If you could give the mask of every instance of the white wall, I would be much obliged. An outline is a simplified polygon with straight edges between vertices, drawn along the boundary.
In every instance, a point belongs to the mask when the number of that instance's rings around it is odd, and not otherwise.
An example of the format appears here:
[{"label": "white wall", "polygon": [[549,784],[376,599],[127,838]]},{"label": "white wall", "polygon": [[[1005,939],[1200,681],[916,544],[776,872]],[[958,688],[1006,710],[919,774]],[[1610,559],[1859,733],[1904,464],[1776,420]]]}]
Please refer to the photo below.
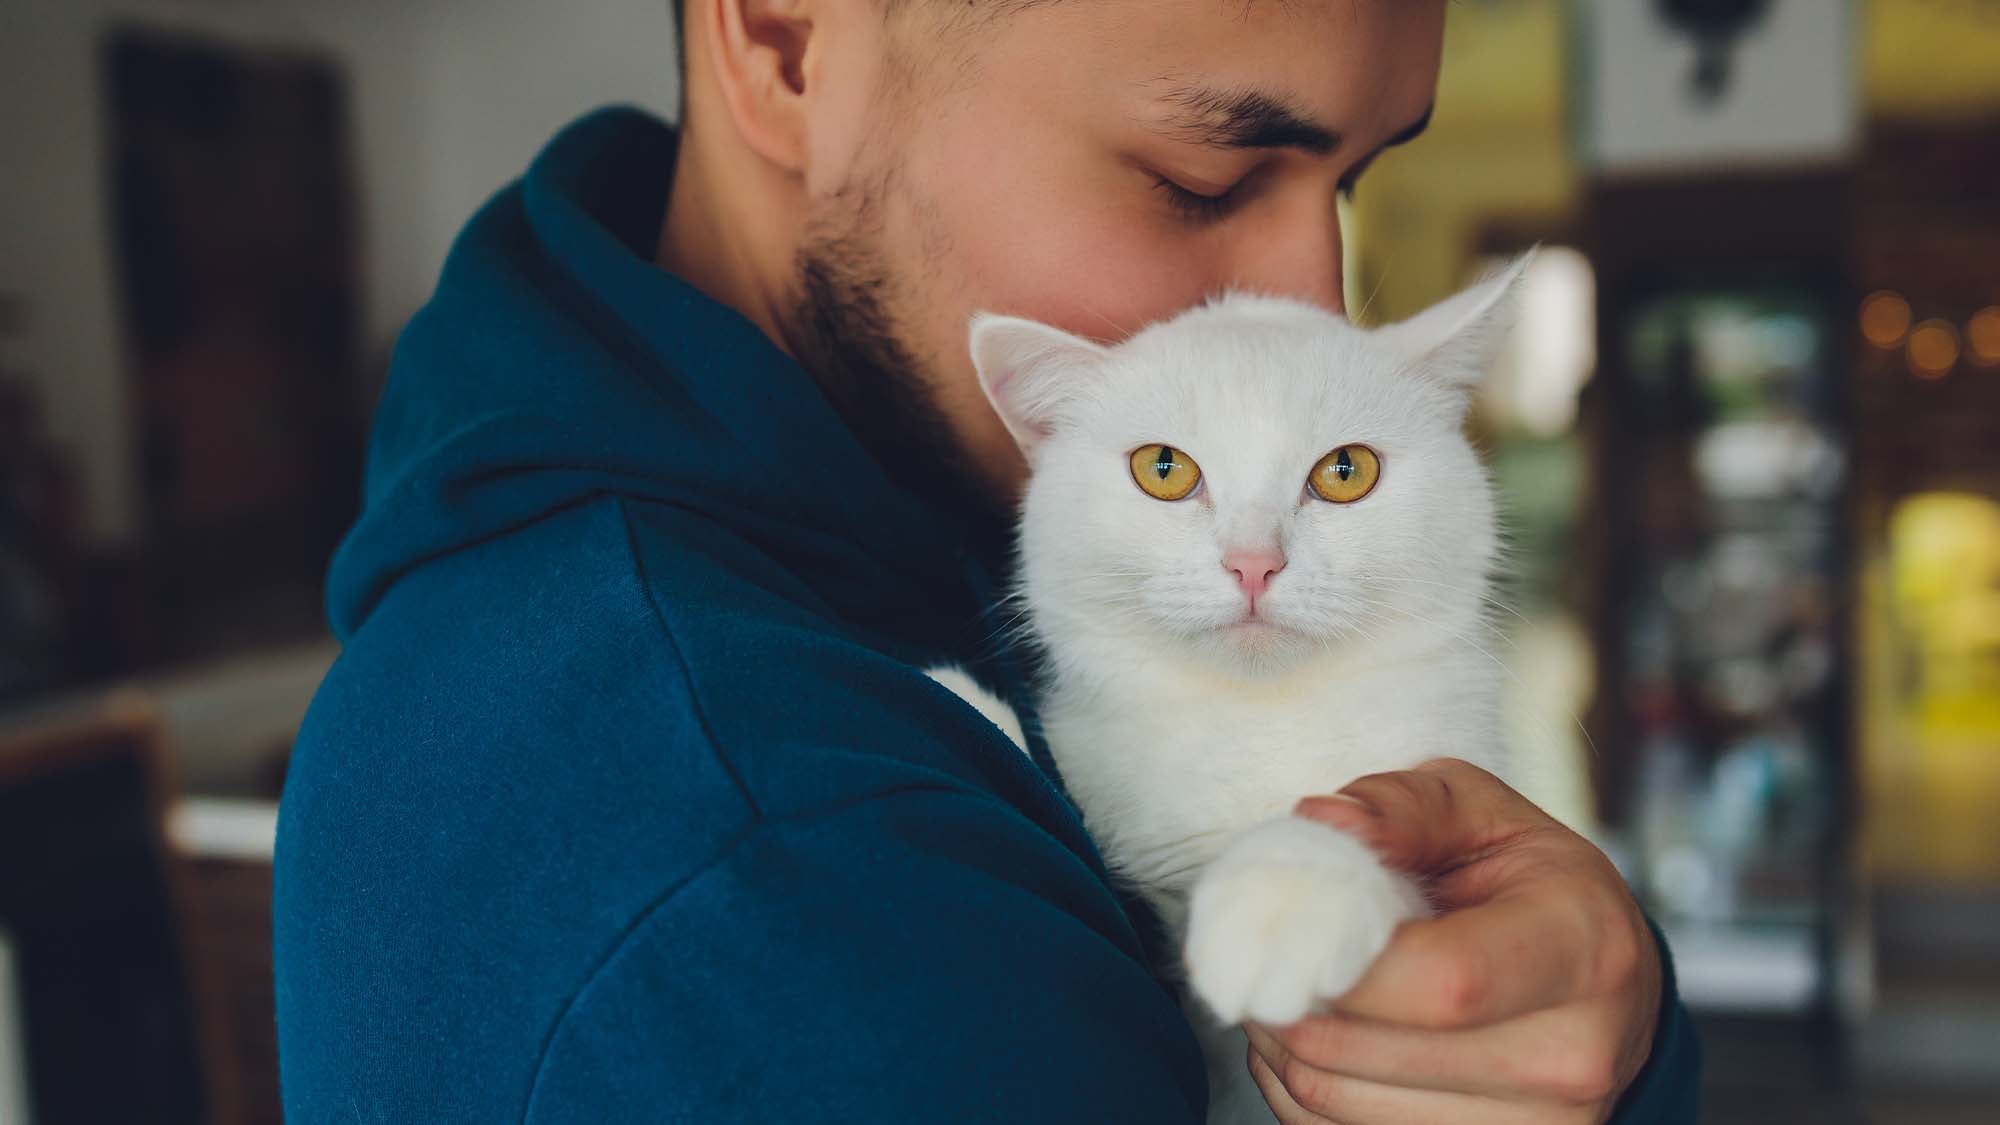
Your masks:
[{"label": "white wall", "polygon": [[97,48],[103,31],[121,21],[199,31],[236,43],[311,49],[338,62],[346,73],[362,260],[364,358],[377,358],[428,293],[456,230],[485,197],[520,170],[557,127],[593,105],[625,100],[671,116],[678,98],[670,0],[8,0],[0,9],[0,291],[20,296],[28,309],[25,336],[0,358],[40,379],[53,434],[81,467],[88,539],[100,544],[126,541],[136,531],[140,484],[135,475],[104,163],[106,122],[99,87]]}]

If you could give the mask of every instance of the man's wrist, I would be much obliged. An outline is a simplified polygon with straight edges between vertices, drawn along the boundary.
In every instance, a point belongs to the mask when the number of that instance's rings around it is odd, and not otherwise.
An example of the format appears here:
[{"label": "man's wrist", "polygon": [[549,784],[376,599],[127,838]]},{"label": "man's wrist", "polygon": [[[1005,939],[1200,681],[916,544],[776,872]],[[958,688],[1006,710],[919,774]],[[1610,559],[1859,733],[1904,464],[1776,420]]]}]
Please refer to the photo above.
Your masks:
[{"label": "man's wrist", "polygon": [[1693,1023],[1679,999],[1672,956],[1660,928],[1649,917],[1645,920],[1657,946],[1662,977],[1659,1010],[1648,1060],[1617,1101],[1610,1119],[1616,1125],[1676,1125],[1697,1120],[1702,1059],[1700,1044]]}]

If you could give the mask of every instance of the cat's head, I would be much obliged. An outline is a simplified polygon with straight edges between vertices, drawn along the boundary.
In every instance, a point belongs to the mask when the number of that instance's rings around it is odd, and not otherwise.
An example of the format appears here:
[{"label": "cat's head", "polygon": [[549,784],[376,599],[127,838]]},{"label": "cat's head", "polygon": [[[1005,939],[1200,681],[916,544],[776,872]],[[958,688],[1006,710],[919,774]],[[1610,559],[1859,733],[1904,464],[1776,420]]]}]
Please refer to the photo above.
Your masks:
[{"label": "cat's head", "polygon": [[1461,428],[1473,386],[1489,366],[1509,324],[1524,260],[1405,322],[1369,330],[1308,304],[1244,294],[1227,295],[1105,347],[1029,320],[975,316],[969,343],[983,389],[1030,461],[1032,475],[1022,507],[1022,583],[1034,630],[1053,649],[1086,639],[1097,651],[1131,644],[1136,659],[1186,655],[1252,677],[1288,671],[1318,658],[1353,653],[1419,626],[1462,637],[1477,630],[1496,541],[1490,485]]}]

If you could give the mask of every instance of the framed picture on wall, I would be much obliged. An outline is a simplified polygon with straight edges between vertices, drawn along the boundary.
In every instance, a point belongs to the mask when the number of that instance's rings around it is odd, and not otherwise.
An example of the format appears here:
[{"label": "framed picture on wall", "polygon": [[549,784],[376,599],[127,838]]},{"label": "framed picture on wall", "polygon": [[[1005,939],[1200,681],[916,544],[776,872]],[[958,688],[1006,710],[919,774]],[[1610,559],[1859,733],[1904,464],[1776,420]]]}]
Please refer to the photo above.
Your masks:
[{"label": "framed picture on wall", "polygon": [[143,479],[147,579],[160,620],[155,631],[180,653],[223,646],[203,643],[213,633],[318,617],[320,576],[332,548],[356,511],[365,404],[358,401],[356,251],[343,75],[331,62],[309,53],[245,47],[127,26],[106,37],[101,58],[108,108],[116,243]]}]

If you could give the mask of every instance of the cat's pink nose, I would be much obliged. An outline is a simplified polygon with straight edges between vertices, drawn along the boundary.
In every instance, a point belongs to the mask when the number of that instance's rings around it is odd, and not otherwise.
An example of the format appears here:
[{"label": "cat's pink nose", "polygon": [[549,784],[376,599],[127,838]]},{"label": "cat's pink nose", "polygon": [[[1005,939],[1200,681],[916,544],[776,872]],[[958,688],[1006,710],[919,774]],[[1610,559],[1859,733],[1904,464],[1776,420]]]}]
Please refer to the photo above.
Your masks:
[{"label": "cat's pink nose", "polygon": [[1263,595],[1271,578],[1285,567],[1286,559],[1282,552],[1276,549],[1227,550],[1222,558],[1222,566],[1234,574],[1240,586],[1249,597],[1253,607],[1257,598]]}]

